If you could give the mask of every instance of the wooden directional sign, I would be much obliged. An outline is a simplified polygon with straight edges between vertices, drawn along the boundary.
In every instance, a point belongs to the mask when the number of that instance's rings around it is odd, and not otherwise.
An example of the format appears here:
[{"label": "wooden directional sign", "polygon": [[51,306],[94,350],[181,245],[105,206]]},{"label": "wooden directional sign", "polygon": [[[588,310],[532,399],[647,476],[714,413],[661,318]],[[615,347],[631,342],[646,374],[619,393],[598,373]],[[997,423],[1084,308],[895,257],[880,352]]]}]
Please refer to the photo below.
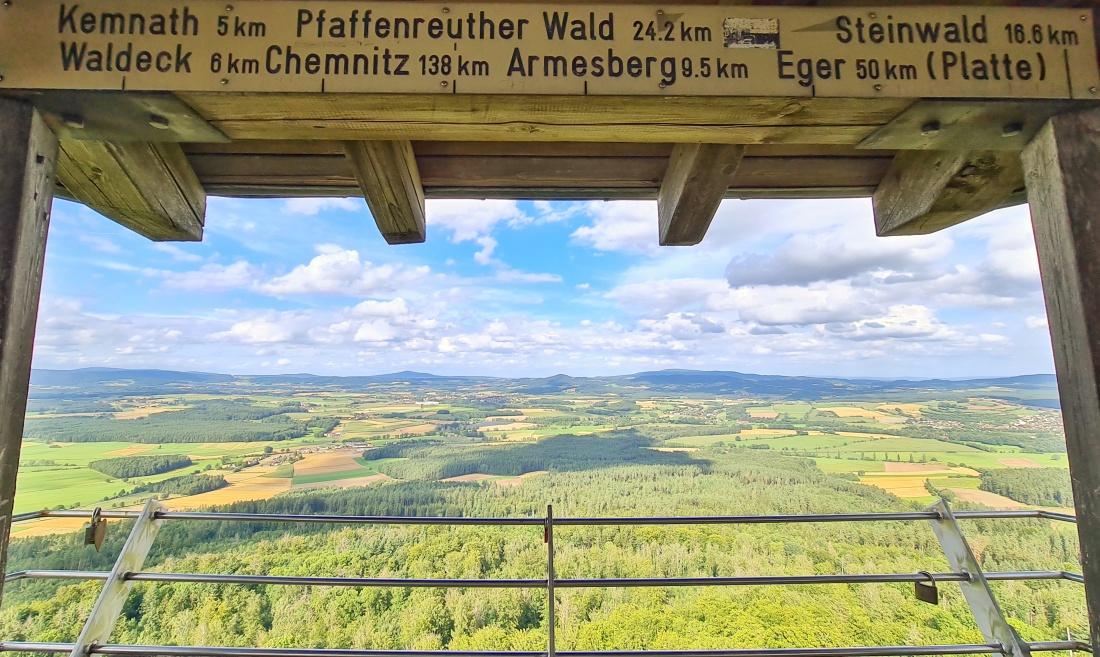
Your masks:
[{"label": "wooden directional sign", "polygon": [[780,7],[381,2],[253,0],[192,1],[108,0],[15,0],[0,8],[0,89],[100,89],[206,91],[748,96],[1097,98],[1100,85],[1091,12],[1084,10],[974,7],[785,8]]}]

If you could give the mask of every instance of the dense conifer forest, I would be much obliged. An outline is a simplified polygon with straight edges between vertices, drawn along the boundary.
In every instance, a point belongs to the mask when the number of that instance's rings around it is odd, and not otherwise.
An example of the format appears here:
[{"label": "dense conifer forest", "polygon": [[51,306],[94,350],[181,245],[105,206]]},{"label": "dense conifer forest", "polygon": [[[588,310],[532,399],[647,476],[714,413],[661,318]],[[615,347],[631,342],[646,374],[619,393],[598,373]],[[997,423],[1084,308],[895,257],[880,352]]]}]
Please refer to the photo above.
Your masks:
[{"label": "dense conifer forest", "polygon": [[1050,468],[1021,468],[1017,469],[994,469],[982,473],[981,478],[980,489],[1003,495],[1028,505],[1066,507],[1073,505],[1070,477],[1068,471]]},{"label": "dense conifer forest", "polygon": [[[551,503],[556,517],[826,513],[907,510],[916,506],[875,488],[822,472],[808,459],[733,447],[711,447],[690,454],[653,452],[636,433],[597,436],[562,436],[512,448],[485,447],[397,446],[391,450],[413,458],[384,467],[402,466],[406,481],[357,488],[290,491],[266,501],[231,505],[230,510],[322,514],[512,517],[542,516]],[[542,590],[298,587],[137,583],[111,642],[149,644],[447,649],[546,650],[546,593]],[[558,650],[715,648],[967,643],[982,641],[957,584],[941,584],[939,606],[915,601],[910,584],[557,590]],[[546,550],[541,527],[335,526],[169,521],[162,529],[145,568],[163,571],[365,577],[544,578]],[[557,573],[560,578],[699,576],[828,573],[902,573],[949,570],[930,527],[920,522],[834,524],[559,527],[555,532]],[[1065,569],[1079,572],[1075,527],[1034,519],[960,521],[985,570]],[[13,640],[72,641],[102,584],[29,581],[8,586],[0,616],[0,636]],[[999,602],[1026,640],[1051,640],[1088,631],[1081,585],[1060,581],[994,583]],[[80,546],[76,535],[19,539],[12,544],[10,567],[107,569],[126,538],[127,522],[111,526],[102,554]],[[427,481],[451,472],[469,471],[475,462],[479,471],[510,474],[528,467],[551,471],[515,486]]]},{"label": "dense conifer forest", "polygon": [[136,455],[132,456],[98,460],[89,463],[90,468],[112,477],[125,478],[150,476],[174,470],[191,465],[192,461],[189,457],[181,455],[147,456]]}]

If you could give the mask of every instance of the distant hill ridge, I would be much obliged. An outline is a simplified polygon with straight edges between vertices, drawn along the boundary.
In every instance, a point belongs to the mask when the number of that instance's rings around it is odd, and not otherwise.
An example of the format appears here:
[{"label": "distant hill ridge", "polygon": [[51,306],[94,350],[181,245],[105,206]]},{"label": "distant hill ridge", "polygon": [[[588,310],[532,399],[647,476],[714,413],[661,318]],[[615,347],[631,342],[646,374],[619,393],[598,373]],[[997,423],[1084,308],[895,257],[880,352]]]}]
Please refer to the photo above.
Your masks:
[{"label": "distant hill ridge", "polygon": [[527,394],[550,394],[574,391],[579,394],[640,393],[732,395],[814,400],[819,399],[901,396],[945,397],[957,393],[991,397],[1043,407],[1059,407],[1055,375],[1041,374],[959,380],[935,379],[883,379],[766,375],[736,372],[672,369],[611,376],[577,377],[561,374],[546,377],[508,378],[481,376],[449,376],[411,371],[365,376],[335,376],[307,374],[239,375],[147,369],[136,370],[98,367],[69,370],[36,369],[32,373],[32,398],[204,392],[219,394],[240,394],[259,388],[302,387],[356,390],[376,386],[398,386],[472,390],[477,388]]}]

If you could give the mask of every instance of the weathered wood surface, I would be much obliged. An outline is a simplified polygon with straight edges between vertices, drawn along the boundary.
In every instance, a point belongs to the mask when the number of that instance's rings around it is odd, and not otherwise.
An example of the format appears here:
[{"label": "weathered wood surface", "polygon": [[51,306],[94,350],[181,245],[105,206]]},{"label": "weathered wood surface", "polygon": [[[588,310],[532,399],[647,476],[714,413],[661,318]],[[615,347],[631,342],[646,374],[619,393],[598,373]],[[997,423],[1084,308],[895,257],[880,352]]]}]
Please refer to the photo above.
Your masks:
[{"label": "weathered wood surface", "polygon": [[1100,645],[1100,437],[1100,294],[1096,294],[1100,275],[1100,223],[1095,220],[1100,201],[1100,109],[1054,117],[1023,152],[1023,165],[1029,198],[1056,367],[1080,543],[1092,645]]},{"label": "weathered wood surface", "polygon": [[659,243],[663,246],[682,246],[698,244],[704,237],[718,208],[734,178],[745,152],[745,146],[718,144],[679,144],[673,149],[658,197]]},{"label": "weathered wood surface", "polygon": [[389,244],[421,243],[426,240],[425,219],[425,197],[411,143],[407,141],[360,141],[344,143],[344,148],[353,173],[376,223],[382,235]]},{"label": "weathered wood surface", "polygon": [[[573,188],[604,189],[609,197],[620,195],[636,197],[633,189],[656,191],[664,178],[671,147],[667,147],[664,155],[637,157],[630,156],[574,157],[450,155],[417,155],[416,160],[426,197],[433,198],[440,188],[468,188],[476,196],[478,189],[515,190],[521,197],[525,189],[555,188],[564,193]],[[286,155],[193,153],[189,158],[203,185],[229,195],[260,186],[335,188],[336,195],[356,194],[357,183],[350,163],[341,154]],[[775,188],[777,195],[788,189],[819,189],[827,196],[833,190],[859,189],[864,196],[870,194],[886,172],[891,159],[879,157],[750,157],[746,156],[731,183],[732,189],[756,189]]]},{"label": "weathered wood surface", "polygon": [[997,208],[1010,196],[1024,186],[1019,154],[1013,151],[905,151],[897,155],[873,195],[876,231],[879,236],[928,234],[957,224]]},{"label": "weathered wood surface", "polygon": [[759,144],[763,143],[856,144],[902,111],[912,102],[905,99],[735,98],[515,96],[406,95],[306,94],[186,93],[179,96],[232,139],[351,140],[436,140],[442,137],[454,141],[702,143]]},{"label": "weathered wood surface", "polygon": [[10,532],[22,435],[30,378],[31,364],[58,150],[57,140],[39,115],[27,104],[0,98],[0,573],[6,572],[8,539]]},{"label": "weathered wood surface", "polygon": [[109,218],[155,241],[201,241],[203,232],[206,206],[206,194],[180,146],[174,143],[115,143],[92,141],[64,140],[61,145],[58,174],[59,181],[70,195]]}]

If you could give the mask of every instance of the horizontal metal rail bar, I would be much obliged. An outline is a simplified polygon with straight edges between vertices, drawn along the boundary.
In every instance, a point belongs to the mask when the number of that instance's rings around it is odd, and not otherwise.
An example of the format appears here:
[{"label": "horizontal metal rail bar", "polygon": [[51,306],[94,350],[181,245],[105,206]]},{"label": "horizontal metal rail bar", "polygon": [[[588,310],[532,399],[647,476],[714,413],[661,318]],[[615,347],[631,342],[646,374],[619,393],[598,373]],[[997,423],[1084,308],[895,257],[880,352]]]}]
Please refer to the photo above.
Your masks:
[{"label": "horizontal metal rail bar", "polygon": [[[547,579],[413,579],[257,575],[245,574],[212,574],[133,572],[125,576],[126,580],[171,583],[216,583],[221,584],[434,588],[547,588]],[[677,578],[617,578],[555,579],[555,586],[563,588],[611,588],[790,585],[893,583],[927,581],[929,577],[920,573],[896,574],[858,574]],[[4,582],[28,579],[106,580],[109,573],[105,571],[25,570],[5,575]],[[1062,579],[1083,583],[1081,575],[1062,571],[1013,571],[986,573],[986,579],[993,581],[1055,580]],[[969,581],[968,573],[939,573],[932,575],[937,582]]]},{"label": "horizontal metal rail bar", "polygon": [[[414,651],[392,650],[318,649],[292,649],[176,646],[103,645],[91,647],[90,653],[104,655],[186,657],[538,657],[546,653],[531,651],[496,652],[488,651]],[[906,656],[1003,653],[1003,648],[996,644],[961,644],[959,645],[867,647],[796,649],[695,650],[673,651],[557,651],[561,657],[812,657],[816,656],[839,657],[899,657]],[[54,643],[0,642],[0,651],[39,652],[70,652],[74,644]]]},{"label": "horizontal metal rail bar", "polygon": [[106,571],[79,571],[57,570],[24,570],[6,574],[3,579],[4,583],[25,579],[87,580],[107,580],[109,573]]},{"label": "horizontal metal rail bar", "polygon": [[[156,513],[156,519],[175,520],[198,520],[252,522],[357,524],[393,524],[426,525],[543,526],[546,519],[539,517],[501,518],[374,516],[208,512],[169,512]],[[722,524],[766,524],[789,523],[900,521],[938,520],[937,512],[916,512],[733,516],[612,517],[554,519],[556,525],[592,526],[681,525]],[[1076,523],[1075,516],[1042,510],[1015,510],[1011,511],[958,511],[955,516],[961,519],[1022,518],[1042,518]],[[44,510],[15,515],[12,523],[44,518],[91,518],[92,510]],[[106,519],[132,519],[138,516],[137,511],[114,511],[102,510],[99,516]]]},{"label": "horizontal metal rail bar", "polygon": [[[999,644],[958,644],[951,645],[760,649],[704,650],[562,651],[555,653],[563,657],[906,657],[975,654],[1004,654],[1004,647]],[[176,657],[539,657],[547,653],[540,651],[441,651],[269,648],[125,645],[109,645],[92,646],[89,652],[93,654],[124,657],[146,657],[153,656]],[[72,650],[73,643],[0,642],[0,652],[64,653]],[[1088,644],[1071,641],[1030,643],[1030,649],[1034,652],[1069,650],[1091,651]]]}]

